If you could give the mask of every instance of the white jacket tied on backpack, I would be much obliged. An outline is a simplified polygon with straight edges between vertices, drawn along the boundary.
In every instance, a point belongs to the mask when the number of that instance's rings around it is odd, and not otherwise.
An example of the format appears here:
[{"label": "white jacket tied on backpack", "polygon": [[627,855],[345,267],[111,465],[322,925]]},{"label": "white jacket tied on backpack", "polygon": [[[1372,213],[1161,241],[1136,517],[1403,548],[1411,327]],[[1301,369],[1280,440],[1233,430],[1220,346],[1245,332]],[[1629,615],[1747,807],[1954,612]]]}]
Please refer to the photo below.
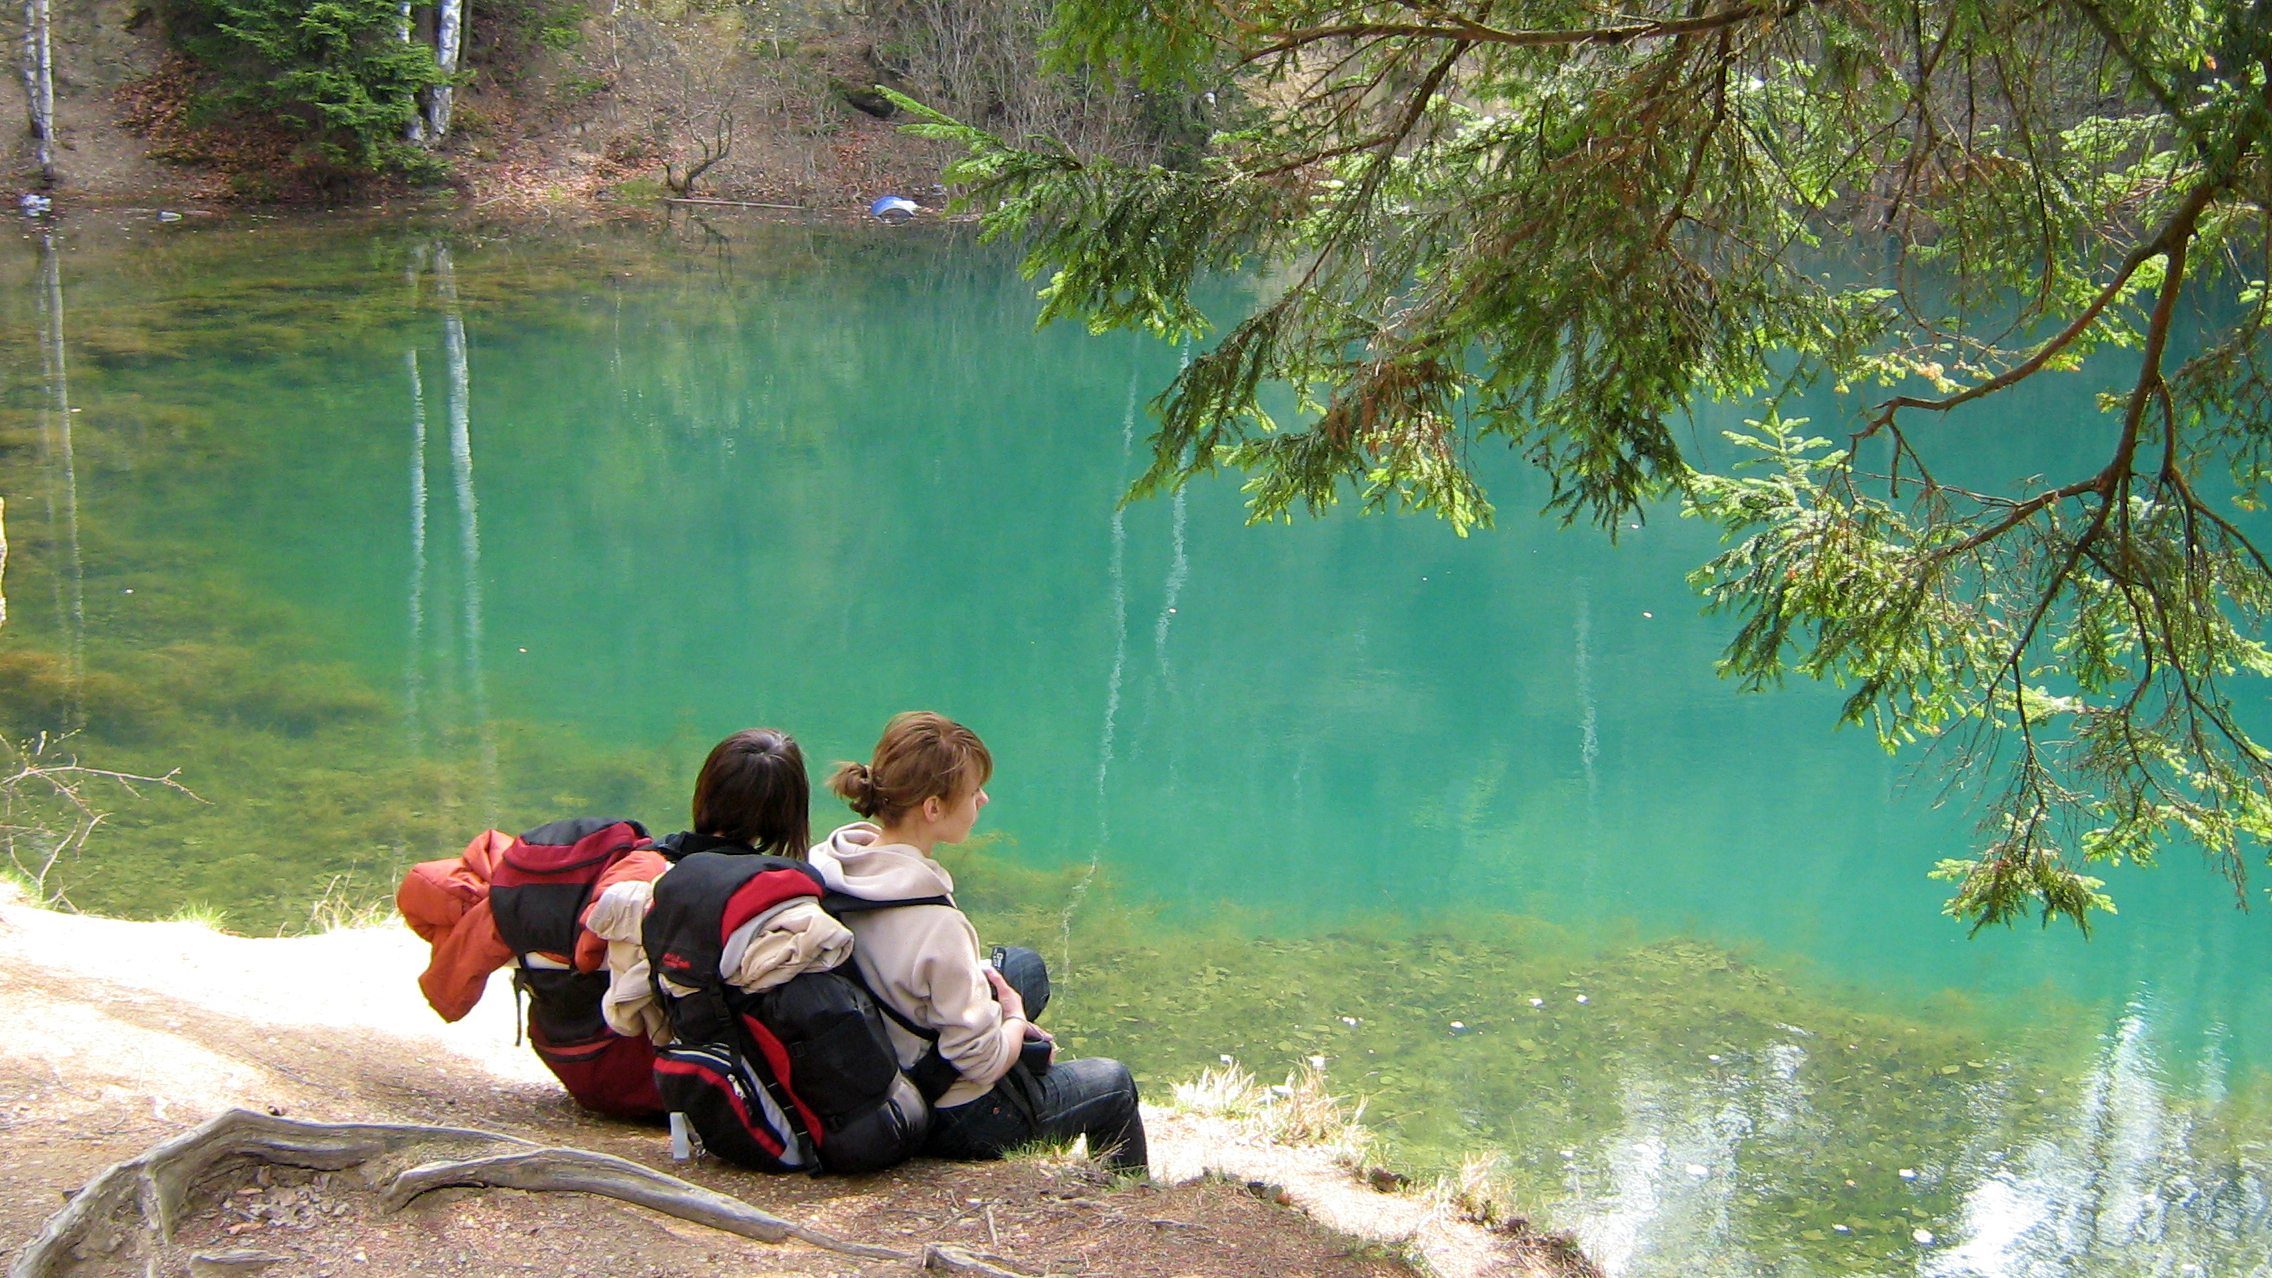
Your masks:
[{"label": "white jacket tied on backpack", "polygon": [[[912,1022],[938,1032],[938,1049],[961,1076],[935,1103],[944,1109],[976,1100],[992,1088],[1017,1059],[1025,1035],[1021,1024],[1006,1021],[984,972],[986,965],[975,929],[960,910],[948,905],[923,905],[852,913],[845,919],[855,939],[852,957],[870,991]],[[880,829],[867,821],[841,827],[810,852],[809,860],[831,890],[873,901],[952,896],[954,882],[945,867],[909,845],[877,843]],[[918,1062],[931,1045],[887,1018],[887,1028],[904,1069]]]},{"label": "white jacket tied on backpack", "polygon": [[601,1004],[602,1015],[611,1030],[626,1037],[646,1037],[658,1045],[670,1043],[672,1036],[665,1011],[656,1004],[649,980],[650,969],[641,940],[642,923],[652,900],[652,883],[635,880],[617,883],[606,890],[588,911],[584,924],[592,932],[608,942],[605,963],[611,979]]},{"label": "white jacket tied on backpack", "polygon": [[[841,965],[852,951],[855,936],[807,897],[785,903],[750,920],[726,939],[719,971],[725,982],[752,993],[770,989],[806,972],[828,970]],[[585,926],[608,942],[606,965],[612,979],[602,1002],[602,1014],[612,1031],[628,1037],[646,1036],[659,1045],[673,1041],[667,1017],[654,998],[650,968],[642,941],[643,922],[654,897],[652,882],[630,881],[611,886],[590,909]]]}]

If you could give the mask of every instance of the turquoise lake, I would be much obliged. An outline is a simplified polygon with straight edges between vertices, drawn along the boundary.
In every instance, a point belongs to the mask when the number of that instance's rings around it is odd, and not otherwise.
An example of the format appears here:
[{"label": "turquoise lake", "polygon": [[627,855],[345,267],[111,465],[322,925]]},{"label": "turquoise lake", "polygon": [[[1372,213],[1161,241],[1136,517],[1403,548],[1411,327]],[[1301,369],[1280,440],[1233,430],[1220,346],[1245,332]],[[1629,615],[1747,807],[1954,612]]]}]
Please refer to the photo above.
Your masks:
[{"label": "turquoise lake", "polygon": [[[302,926],[321,895],[378,898],[408,861],[451,854],[477,831],[594,810],[679,829],[695,762],[719,735],[760,723],[795,733],[816,770],[865,753],[890,713],[929,707],[974,726],[998,760],[981,854],[1059,895],[1004,903],[1001,918],[1055,919],[1087,1047],[1130,1055],[1157,1089],[1215,1058],[1184,1020],[1173,1053],[1128,1027],[1204,1008],[1239,970],[1184,988],[1178,935],[1230,937],[1209,954],[1330,955],[1341,1002],[1374,997],[1413,1016],[1336,1048],[1338,1002],[1283,1032],[1242,1011],[1240,1063],[1271,1077],[1313,1052],[1425,1162],[1467,1142],[1502,1151],[1523,1206],[1578,1235],[1613,1274],[2272,1274],[2272,910],[2237,911],[2231,887],[2189,850],[2106,875],[2120,908],[2087,942],[2066,926],[1964,934],[1925,872],[1971,846],[1973,790],[1834,721],[1838,690],[1803,684],[1747,696],[1712,673],[1730,621],[1702,615],[1682,576],[1715,552],[1717,533],[1664,509],[1616,538],[1536,517],[1545,489],[1513,456],[1479,450],[1499,526],[1463,539],[1431,519],[1355,515],[1248,528],[1234,476],[1119,508],[1147,456],[1145,404],[1176,372],[1179,350],[1141,337],[1032,326],[1037,306],[1011,255],[947,228],[808,227],[725,220],[541,228],[393,218],[205,219],[93,212],[19,234],[0,275],[8,386],[0,423],[9,616],[0,638],[0,712],[12,737],[62,732],[88,765],[180,774],[204,799],[106,797],[114,821],[53,873],[80,908],[159,917],[202,903],[254,933]],[[1987,481],[2098,464],[2088,372],[1938,428]],[[1119,918],[1160,966],[1115,1025],[1077,977],[1088,911]],[[1762,1001],[1723,1048],[1676,1051],[1651,1025],[1710,1026],[1718,972],[1756,973]],[[1889,1056],[1860,1084],[1823,1064],[1864,1020],[1879,1037],[1947,1035],[1947,1064]],[[1576,997],[1638,953],[1663,970],[1655,1004]],[[1442,935],[1444,989],[1397,1004],[1411,946]],[[1914,1091],[1937,1136],[1866,1111],[1860,1088]],[[1530,1062],[1576,1097],[1551,1118],[1526,1113]],[[1743,412],[1714,407],[1693,428],[1705,456]],[[1252,293],[1230,280],[1209,301],[1231,315]]]}]

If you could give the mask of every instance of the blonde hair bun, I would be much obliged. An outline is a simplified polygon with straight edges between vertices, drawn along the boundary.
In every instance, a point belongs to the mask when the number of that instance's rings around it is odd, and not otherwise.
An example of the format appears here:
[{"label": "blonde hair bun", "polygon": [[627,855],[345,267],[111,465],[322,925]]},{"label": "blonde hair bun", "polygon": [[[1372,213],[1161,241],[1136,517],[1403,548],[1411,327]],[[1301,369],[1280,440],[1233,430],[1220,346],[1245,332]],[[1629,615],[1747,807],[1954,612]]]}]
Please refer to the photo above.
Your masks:
[{"label": "blonde hair bun", "polygon": [[937,713],[920,711],[898,714],[886,725],[870,763],[842,762],[827,784],[856,814],[888,823],[932,797],[955,798],[984,786],[992,774],[992,756],[978,736],[968,728]]}]

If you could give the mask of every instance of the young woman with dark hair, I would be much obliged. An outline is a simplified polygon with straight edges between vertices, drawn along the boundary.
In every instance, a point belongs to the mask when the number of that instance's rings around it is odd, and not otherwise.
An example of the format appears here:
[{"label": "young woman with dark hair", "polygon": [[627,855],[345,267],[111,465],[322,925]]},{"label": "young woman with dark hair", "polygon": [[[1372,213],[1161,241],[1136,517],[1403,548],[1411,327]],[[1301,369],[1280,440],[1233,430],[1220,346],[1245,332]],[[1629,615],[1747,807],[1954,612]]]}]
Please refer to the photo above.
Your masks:
[{"label": "young woman with dark hair", "polygon": [[[692,829],[659,839],[652,849],[632,853],[611,869],[581,920],[597,943],[605,942],[605,964],[612,982],[602,1001],[602,1017],[618,1034],[647,1037],[659,1044],[670,1040],[668,1021],[653,999],[647,958],[642,946],[641,925],[653,896],[653,882],[683,857],[696,853],[765,854],[802,861],[808,846],[810,787],[802,752],[792,737],[775,729],[742,730],[722,740],[711,750],[698,774],[691,807]],[[810,948],[826,949],[842,930],[824,917],[805,920]]]},{"label": "young woman with dark hair", "polygon": [[1118,1169],[1142,1171],[1148,1160],[1136,1085],[1124,1064],[1099,1058],[1057,1062],[1052,1037],[1034,1024],[1050,998],[1046,966],[1032,949],[998,947],[989,961],[968,918],[952,904],[953,879],[931,852],[967,839],[987,798],[993,759],[974,732],[937,714],[913,711],[891,719],[869,763],[843,763],[828,784],[863,820],[837,829],[809,857],[831,890],[869,901],[923,902],[843,914],[856,939],[853,957],[869,990],[893,1012],[889,1029],[904,1069],[919,1077],[943,1060],[954,1080],[935,1100],[926,1153],[957,1160],[991,1159],[1023,1143],[1083,1137]]},{"label": "young woman with dark hair", "polygon": [[708,755],[697,777],[692,804],[692,829],[662,842],[671,861],[696,851],[749,851],[802,860],[809,845],[809,783],[801,750],[789,735],[772,729],[748,729],[721,740]]}]

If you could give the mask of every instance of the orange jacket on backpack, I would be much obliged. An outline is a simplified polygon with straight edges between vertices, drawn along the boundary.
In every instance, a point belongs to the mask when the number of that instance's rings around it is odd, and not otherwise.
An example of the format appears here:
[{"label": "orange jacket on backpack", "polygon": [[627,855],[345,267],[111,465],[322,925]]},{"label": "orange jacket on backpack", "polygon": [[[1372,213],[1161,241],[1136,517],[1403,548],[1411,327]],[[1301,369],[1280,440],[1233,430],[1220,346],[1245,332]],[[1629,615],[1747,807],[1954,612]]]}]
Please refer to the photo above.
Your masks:
[{"label": "orange jacket on backpack", "polygon": [[[428,1002],[445,1021],[455,1022],[468,1014],[481,998],[490,974],[517,958],[498,933],[488,902],[489,885],[498,859],[514,841],[511,835],[489,829],[469,843],[461,856],[416,864],[406,875],[397,893],[397,906],[411,929],[432,945],[432,958],[418,982]],[[593,902],[613,884],[630,880],[652,881],[669,865],[659,852],[642,849],[623,856],[593,885]],[[604,961],[606,942],[586,929],[578,935],[574,955],[551,955],[584,971],[597,971]]]}]

